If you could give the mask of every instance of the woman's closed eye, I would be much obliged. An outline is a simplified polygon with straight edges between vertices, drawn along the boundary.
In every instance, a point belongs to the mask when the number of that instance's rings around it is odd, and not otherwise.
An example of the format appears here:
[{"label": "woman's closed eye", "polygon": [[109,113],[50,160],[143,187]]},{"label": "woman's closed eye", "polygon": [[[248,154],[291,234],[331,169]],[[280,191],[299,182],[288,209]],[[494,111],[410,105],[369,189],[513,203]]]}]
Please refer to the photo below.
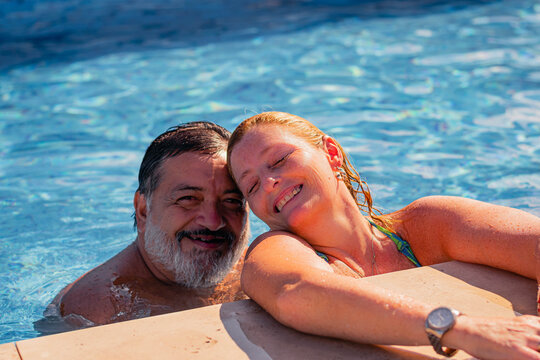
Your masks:
[{"label": "woman's closed eye", "polygon": [[[274,169],[282,165],[290,155],[293,152],[289,152],[283,156],[279,157],[276,161],[270,162],[269,169]],[[247,187],[248,188],[247,193],[248,196],[254,194],[257,190],[259,186],[260,181],[256,180]]]},{"label": "woman's closed eye", "polygon": [[271,165],[271,168],[274,168],[280,165],[287,159],[290,154],[289,152],[288,154],[287,154],[280,158]]},{"label": "woman's closed eye", "polygon": [[251,185],[250,184],[249,189],[247,193],[249,195],[255,192],[258,184],[260,182],[256,181]]}]

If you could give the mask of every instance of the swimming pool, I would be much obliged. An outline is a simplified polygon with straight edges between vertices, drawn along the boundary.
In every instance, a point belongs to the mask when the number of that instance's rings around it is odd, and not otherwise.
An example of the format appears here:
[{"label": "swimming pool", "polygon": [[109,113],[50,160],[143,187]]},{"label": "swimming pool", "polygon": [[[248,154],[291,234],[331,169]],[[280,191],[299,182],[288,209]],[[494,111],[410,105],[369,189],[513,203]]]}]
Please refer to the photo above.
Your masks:
[{"label": "swimming pool", "polygon": [[[540,3],[531,0],[477,1],[228,1],[195,2],[166,0],[125,2],[109,1],[35,0],[0,4],[0,202],[3,215],[0,221],[0,343],[36,337],[32,322],[40,318],[45,307],[62,287],[124,248],[136,237],[132,229],[132,201],[140,161],[149,141],[170,126],[192,120],[212,120],[230,129],[249,115],[269,109],[287,111],[307,118],[340,140],[371,187],[377,206],[390,212],[419,197],[432,194],[459,195],[519,208],[540,215]],[[258,220],[254,220],[254,234],[266,228]]]}]

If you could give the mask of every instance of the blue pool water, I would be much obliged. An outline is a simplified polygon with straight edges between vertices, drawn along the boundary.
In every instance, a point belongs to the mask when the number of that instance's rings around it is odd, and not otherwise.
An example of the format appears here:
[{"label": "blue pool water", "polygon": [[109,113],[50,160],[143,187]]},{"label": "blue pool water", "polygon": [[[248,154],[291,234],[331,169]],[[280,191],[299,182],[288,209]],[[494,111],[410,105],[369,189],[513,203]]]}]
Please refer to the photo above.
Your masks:
[{"label": "blue pool water", "polygon": [[[189,120],[212,120],[232,130],[245,117],[264,110],[282,110],[306,117],[340,140],[373,190],[376,205],[389,212],[427,194],[459,195],[519,208],[540,216],[540,3],[530,0],[472,1],[283,1],[189,1],[30,0],[0,3],[0,298],[0,343],[35,337],[33,325],[55,294],[68,283],[121,250],[133,240],[131,212],[139,163],[149,142],[168,127]],[[254,234],[266,228],[254,219]]]}]

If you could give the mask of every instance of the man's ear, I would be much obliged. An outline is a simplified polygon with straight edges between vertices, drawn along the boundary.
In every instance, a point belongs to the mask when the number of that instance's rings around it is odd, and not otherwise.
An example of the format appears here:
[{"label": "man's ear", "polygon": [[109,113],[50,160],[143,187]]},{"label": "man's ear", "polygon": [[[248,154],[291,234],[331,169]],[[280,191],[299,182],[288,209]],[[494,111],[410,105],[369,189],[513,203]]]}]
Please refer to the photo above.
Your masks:
[{"label": "man's ear", "polygon": [[135,216],[137,224],[137,232],[144,234],[145,230],[147,214],[147,203],[145,195],[137,191],[134,196],[134,200],[133,200],[135,211]]},{"label": "man's ear", "polygon": [[337,170],[343,163],[343,155],[340,148],[335,139],[329,136],[323,136],[323,147],[327,155],[330,164],[333,170]]}]

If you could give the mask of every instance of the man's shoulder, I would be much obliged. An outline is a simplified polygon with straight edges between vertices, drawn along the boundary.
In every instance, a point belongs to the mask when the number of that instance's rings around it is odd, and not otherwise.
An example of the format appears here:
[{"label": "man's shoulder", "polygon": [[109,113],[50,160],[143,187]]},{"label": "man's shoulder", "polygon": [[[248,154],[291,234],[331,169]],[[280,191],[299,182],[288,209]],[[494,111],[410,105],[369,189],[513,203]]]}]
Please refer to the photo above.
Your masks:
[{"label": "man's shoulder", "polygon": [[111,290],[116,280],[124,276],[130,276],[129,272],[134,272],[134,264],[132,244],[122,251],[104,263],[87,272],[65,288],[53,302],[58,303],[61,315],[65,316],[69,314],[78,314],[98,324],[106,322],[114,310],[111,300]]}]

